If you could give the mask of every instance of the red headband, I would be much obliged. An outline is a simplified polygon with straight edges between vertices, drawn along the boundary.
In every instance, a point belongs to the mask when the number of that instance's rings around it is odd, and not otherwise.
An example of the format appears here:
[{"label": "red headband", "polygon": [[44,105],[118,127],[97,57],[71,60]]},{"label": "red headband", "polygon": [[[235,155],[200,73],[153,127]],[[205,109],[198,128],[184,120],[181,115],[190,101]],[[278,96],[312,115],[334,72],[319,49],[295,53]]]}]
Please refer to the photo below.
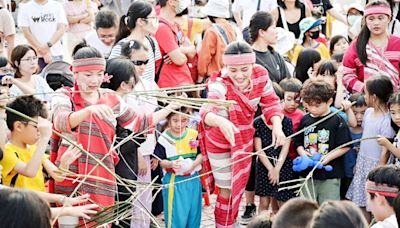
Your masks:
[{"label": "red headband", "polygon": [[380,195],[394,198],[397,197],[397,196],[399,192],[399,188],[394,186],[389,186],[386,184],[380,184],[367,180],[365,188],[368,193],[377,193]]},{"label": "red headband", "polygon": [[367,7],[364,12],[364,17],[366,17],[373,14],[384,14],[390,16],[391,16],[391,9],[389,7],[385,6],[369,6],[371,7]]},{"label": "red headband", "polygon": [[225,65],[238,65],[249,64],[253,64],[256,62],[256,58],[255,53],[247,53],[245,54],[237,54],[223,55],[223,61]]},{"label": "red headband", "polygon": [[85,59],[81,59],[73,60],[72,66],[73,72],[79,72],[97,70],[105,70],[105,59],[101,58],[89,58]]}]

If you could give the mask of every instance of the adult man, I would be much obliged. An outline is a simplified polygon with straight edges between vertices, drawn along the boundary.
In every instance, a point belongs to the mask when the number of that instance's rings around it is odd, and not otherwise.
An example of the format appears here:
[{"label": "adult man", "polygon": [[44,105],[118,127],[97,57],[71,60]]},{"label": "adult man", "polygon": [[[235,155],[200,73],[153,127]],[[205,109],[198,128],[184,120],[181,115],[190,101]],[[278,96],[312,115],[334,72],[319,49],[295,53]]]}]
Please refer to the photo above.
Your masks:
[{"label": "adult man", "polygon": [[101,11],[96,15],[95,20],[95,31],[91,31],[85,36],[85,40],[87,44],[95,48],[101,52],[107,60],[109,56],[115,41],[116,35],[118,29],[117,20],[118,22],[117,16],[114,12],[106,10],[107,11]]},{"label": "adult man", "polygon": [[18,16],[18,25],[22,30],[25,37],[31,46],[32,46],[37,50],[39,58],[39,65],[42,70],[49,62],[58,61],[63,59],[63,46],[60,41],[65,32],[68,22],[63,8],[61,4],[53,0],[34,0],[24,4],[20,4],[20,8]]},{"label": "adult man", "polygon": [[188,58],[192,58],[196,53],[195,45],[191,45],[189,41],[184,39],[183,34],[178,25],[174,21],[179,5],[179,0],[161,0],[159,1],[161,8],[159,19],[160,24],[156,33],[155,36],[159,45],[161,53],[163,57],[162,60],[157,63],[158,72],[160,72],[159,77],[158,84],[160,88],[171,87],[187,84],[193,84],[193,82],[190,71],[187,65]]},{"label": "adult man", "polygon": [[0,19],[1,17],[0,24],[0,55],[3,55],[4,49],[4,44],[7,43],[7,49],[8,53],[7,54],[9,60],[11,56],[11,51],[13,50],[16,31],[15,30],[15,24],[11,14],[7,9],[6,7],[0,5]]}]

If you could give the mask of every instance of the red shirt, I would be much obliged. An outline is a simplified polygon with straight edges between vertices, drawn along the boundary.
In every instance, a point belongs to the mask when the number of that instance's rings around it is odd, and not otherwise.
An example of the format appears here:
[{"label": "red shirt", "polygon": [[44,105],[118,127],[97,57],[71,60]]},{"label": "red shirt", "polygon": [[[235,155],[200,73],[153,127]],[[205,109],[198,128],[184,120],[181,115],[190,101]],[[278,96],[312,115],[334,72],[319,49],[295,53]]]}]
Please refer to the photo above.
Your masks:
[{"label": "red shirt", "polygon": [[[155,37],[159,45],[160,50],[163,57],[170,52],[175,50],[180,47],[179,44],[183,37],[182,32],[178,25],[176,23],[172,23],[165,19],[160,16],[159,19],[160,23],[157,31]],[[193,84],[193,82],[189,68],[186,64],[179,66],[175,64],[168,64],[164,63],[161,69],[158,84],[159,88],[174,87],[186,84]],[[156,64],[157,73],[162,60],[158,60]]]},{"label": "red shirt", "polygon": [[[283,109],[283,114],[288,117],[292,120],[293,127],[293,131],[296,132],[298,131],[298,128],[300,124],[300,122],[304,115],[304,112],[299,109],[296,109],[294,112],[290,113]],[[288,155],[292,160],[296,158],[298,155],[298,154],[294,146],[294,142],[292,141],[289,149],[289,153]]]}]

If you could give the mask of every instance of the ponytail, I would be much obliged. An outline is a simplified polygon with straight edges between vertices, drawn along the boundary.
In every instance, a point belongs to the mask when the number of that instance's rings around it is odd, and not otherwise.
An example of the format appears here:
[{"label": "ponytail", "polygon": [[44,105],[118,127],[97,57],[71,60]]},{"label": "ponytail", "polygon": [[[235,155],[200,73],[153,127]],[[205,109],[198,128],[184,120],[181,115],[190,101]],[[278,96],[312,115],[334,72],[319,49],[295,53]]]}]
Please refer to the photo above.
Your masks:
[{"label": "ponytail", "polygon": [[126,16],[126,15],[122,15],[124,16],[121,16],[119,26],[118,32],[116,38],[115,44],[116,44],[121,40],[129,36],[130,32],[130,31],[125,21],[129,21],[129,17]]}]

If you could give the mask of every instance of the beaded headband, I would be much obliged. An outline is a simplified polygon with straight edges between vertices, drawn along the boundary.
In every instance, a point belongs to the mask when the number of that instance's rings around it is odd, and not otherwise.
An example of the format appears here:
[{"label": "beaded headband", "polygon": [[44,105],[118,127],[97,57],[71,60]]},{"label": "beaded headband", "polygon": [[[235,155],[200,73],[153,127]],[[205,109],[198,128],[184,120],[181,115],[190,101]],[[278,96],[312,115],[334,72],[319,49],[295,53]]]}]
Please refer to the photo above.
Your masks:
[{"label": "beaded headband", "polygon": [[85,59],[81,59],[73,60],[72,64],[72,68],[73,72],[79,72],[95,70],[105,70],[105,66],[106,64],[105,59],[101,58],[87,58]]},{"label": "beaded headband", "polygon": [[255,53],[247,53],[245,54],[237,54],[223,55],[223,61],[225,65],[237,65],[250,64],[254,64],[256,61],[256,57]]},{"label": "beaded headband", "polygon": [[366,185],[366,191],[369,193],[378,193],[379,195],[396,198],[399,192],[399,188],[394,186],[389,186],[386,184],[381,184],[377,183],[367,180]]}]

